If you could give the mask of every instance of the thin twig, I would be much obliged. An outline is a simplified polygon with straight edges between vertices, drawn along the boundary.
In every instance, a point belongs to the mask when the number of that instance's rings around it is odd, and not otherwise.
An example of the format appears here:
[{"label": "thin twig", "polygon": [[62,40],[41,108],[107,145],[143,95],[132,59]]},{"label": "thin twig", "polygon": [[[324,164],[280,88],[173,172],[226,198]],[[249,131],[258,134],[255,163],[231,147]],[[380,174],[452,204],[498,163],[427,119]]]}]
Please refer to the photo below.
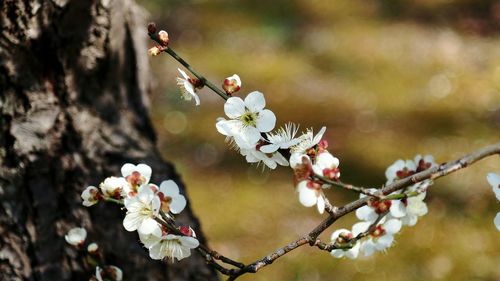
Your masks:
[{"label": "thin twig", "polygon": [[[160,50],[170,55],[187,69],[198,79],[205,85],[226,101],[229,97],[225,92],[221,90],[207,79],[203,76],[199,74],[194,70],[190,64],[181,57],[170,47],[165,47],[159,46]],[[162,44],[159,38],[157,33],[148,33],[151,39],[161,45]]]},{"label": "thin twig", "polygon": [[340,181],[337,181],[331,180],[323,176],[322,176],[315,174],[312,176],[326,183],[337,187],[363,194],[368,196],[380,198],[380,194],[377,192],[372,191],[367,188],[354,186],[354,185],[344,183]]}]

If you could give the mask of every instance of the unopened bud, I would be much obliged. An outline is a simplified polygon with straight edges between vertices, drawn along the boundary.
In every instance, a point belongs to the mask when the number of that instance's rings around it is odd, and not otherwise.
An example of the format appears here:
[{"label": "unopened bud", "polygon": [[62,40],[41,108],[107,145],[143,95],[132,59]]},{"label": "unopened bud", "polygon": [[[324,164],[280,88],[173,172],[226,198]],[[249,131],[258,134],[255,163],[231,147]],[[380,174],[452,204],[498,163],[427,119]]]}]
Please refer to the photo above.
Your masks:
[{"label": "unopened bud", "polygon": [[234,74],[234,75],[225,79],[223,84],[222,87],[227,94],[231,96],[231,95],[241,89],[241,81],[240,77],[236,74]]},{"label": "unopened bud", "polygon": [[148,33],[151,34],[152,34],[156,33],[157,29],[155,23],[151,22],[150,24],[149,22],[147,29],[148,29]]},{"label": "unopened bud", "polygon": [[92,254],[97,252],[99,248],[98,245],[99,244],[94,243],[92,243],[87,246],[87,251]]},{"label": "unopened bud", "polygon": [[167,46],[169,42],[169,38],[168,34],[165,30],[161,30],[158,34],[158,37],[160,42],[162,46]]},{"label": "unopened bud", "polygon": [[152,56],[158,56],[156,55],[160,54],[161,51],[159,47],[157,46],[155,46],[153,47],[148,50],[148,54]]}]

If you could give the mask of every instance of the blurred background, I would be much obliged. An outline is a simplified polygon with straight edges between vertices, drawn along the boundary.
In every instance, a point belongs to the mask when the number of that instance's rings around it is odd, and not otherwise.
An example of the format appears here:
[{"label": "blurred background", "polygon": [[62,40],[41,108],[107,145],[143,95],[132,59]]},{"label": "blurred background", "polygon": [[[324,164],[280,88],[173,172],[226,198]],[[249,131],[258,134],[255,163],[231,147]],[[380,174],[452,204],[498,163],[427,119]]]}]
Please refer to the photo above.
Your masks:
[{"label": "blurred background", "polygon": [[[268,108],[275,112],[279,126],[289,121],[301,123],[301,129],[327,127],[326,138],[329,142],[331,152],[341,160],[342,181],[357,185],[380,186],[385,182],[384,170],[398,158],[412,159],[415,154],[433,154],[438,163],[454,159],[466,153],[500,140],[500,1],[444,0],[313,1],[309,0],[235,1],[140,0],[160,29],[169,31],[172,48],[215,84],[220,85],[224,78],[236,73],[242,78],[243,86],[238,95],[243,97],[257,89],[265,94]],[[175,163],[187,185],[192,206],[200,219],[211,246],[223,254],[246,263],[254,261],[305,234],[324,218],[313,208],[305,208],[298,202],[292,182],[291,170],[285,166],[272,171],[248,165],[238,153],[228,149],[223,136],[215,131],[215,119],[223,114],[223,100],[208,89],[200,90],[201,106],[181,100],[175,81],[179,64],[168,56],[150,58],[157,81],[152,96],[152,115],[159,139],[159,147],[165,158]],[[426,280],[500,280],[500,234],[493,225],[493,219],[500,206],[485,179],[488,172],[500,173],[500,158],[493,157],[438,181],[428,194],[429,214],[419,220],[417,226],[404,228],[396,238],[395,246],[386,252],[353,261],[333,259],[328,253],[302,247],[283,257],[257,274],[244,276],[241,280]],[[328,190],[327,194],[332,202],[341,204],[358,197],[343,190]],[[335,229],[353,225],[354,215],[344,218],[320,237],[326,241]]]}]

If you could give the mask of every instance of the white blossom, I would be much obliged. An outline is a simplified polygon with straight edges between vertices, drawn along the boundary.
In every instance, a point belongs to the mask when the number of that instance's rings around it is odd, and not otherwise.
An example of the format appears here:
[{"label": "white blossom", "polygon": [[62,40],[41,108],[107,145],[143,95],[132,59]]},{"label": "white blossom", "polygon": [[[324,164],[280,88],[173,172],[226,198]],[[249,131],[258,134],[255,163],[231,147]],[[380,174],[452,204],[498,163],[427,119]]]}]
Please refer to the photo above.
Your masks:
[{"label": "white blossom", "polygon": [[[359,208],[355,211],[356,217],[361,220],[369,222],[374,222],[379,216],[379,215],[384,213],[389,210],[392,204],[391,200],[382,201],[375,200],[371,201],[368,201],[368,204]],[[375,193],[379,190],[371,188],[366,191]],[[360,199],[365,197],[368,195],[360,194]]]},{"label": "white blossom", "polygon": [[260,150],[265,153],[271,153],[275,152],[279,149],[287,149],[299,143],[300,139],[295,137],[298,130],[298,126],[292,122],[285,124],[285,126],[280,128],[275,132],[271,132],[266,134],[267,139],[269,143],[260,147]]},{"label": "white blossom", "polygon": [[302,180],[304,181],[299,182],[297,186],[297,191],[299,194],[299,202],[306,207],[311,207],[317,205],[318,212],[322,215],[325,209],[325,200],[324,195],[321,189],[321,187],[317,187],[311,182],[307,180]]},{"label": "white blossom", "polygon": [[161,203],[159,197],[155,195],[154,191],[147,185],[142,185],[139,189],[137,196],[131,198],[127,198],[124,200],[124,204],[127,211],[126,215],[123,221],[124,228],[128,231],[133,231],[137,230],[139,233],[146,234],[153,234],[161,237],[161,228],[155,220],[154,218],[158,216]]},{"label": "white blossom", "polygon": [[173,261],[175,259],[180,260],[187,257],[191,256],[191,249],[197,248],[199,246],[199,242],[196,238],[189,236],[183,236],[171,234],[167,234],[161,237],[151,236],[145,239],[146,243],[143,242],[145,246],[149,249],[149,254],[151,258],[156,260],[169,259]]},{"label": "white blossom", "polygon": [[194,97],[195,103],[197,106],[200,104],[200,100],[197,94],[196,93],[196,88],[194,84],[193,83],[193,79],[188,76],[183,70],[179,69],[178,70],[182,77],[183,78],[179,77],[176,78],[177,84],[179,87],[183,98],[188,101],[192,100]]},{"label": "white blossom", "polygon": [[[339,258],[346,257],[350,259],[356,259],[358,256],[360,248],[360,243],[356,242],[356,243],[352,248],[348,249],[333,249],[330,254],[334,257]],[[352,232],[346,229],[339,229],[332,233],[331,238],[331,243],[337,243],[341,244],[349,241],[344,241],[344,237],[348,237],[350,239],[354,238],[353,237]]]},{"label": "white blossom", "polygon": [[129,163],[127,163],[122,166],[121,171],[122,177],[124,177],[128,184],[123,187],[123,197],[131,197],[136,195],[140,186],[145,185],[149,183],[151,177],[152,171],[151,167],[145,164],[140,164],[136,165]]},{"label": "white blossom", "polygon": [[94,186],[89,186],[82,192],[81,197],[83,201],[82,204],[83,206],[88,207],[98,203],[100,194],[99,193],[99,189]]},{"label": "white blossom", "polygon": [[103,194],[109,197],[115,198],[120,196],[122,192],[124,187],[127,185],[127,181],[122,177],[107,177],[99,186]]},{"label": "white blossom", "polygon": [[312,166],[314,173],[320,176],[324,176],[331,179],[337,179],[340,177],[340,173],[338,169],[339,164],[339,160],[327,151],[323,151],[316,156],[315,162]]},{"label": "white blossom", "polygon": [[65,239],[68,244],[75,246],[82,246],[87,236],[87,231],[83,228],[73,228],[65,235]]},{"label": "white blossom", "polygon": [[[402,224],[400,220],[396,219],[389,219],[387,220],[382,220],[368,236],[365,240],[361,242],[360,250],[364,253],[365,256],[370,256],[376,251],[382,251],[388,248],[392,245],[394,239],[394,235],[400,231]],[[370,222],[361,222],[354,224],[352,232],[354,236],[355,236],[368,230],[368,229],[372,223]]]},{"label": "white blossom", "polygon": [[229,137],[233,137],[237,146],[242,149],[249,149],[255,147],[261,138],[261,133],[270,132],[274,127],[276,122],[276,118],[273,112],[267,109],[264,109],[266,103],[262,93],[255,91],[246,96],[245,101],[238,97],[230,97],[226,102],[224,106],[225,113],[229,118],[229,120],[221,119],[216,123],[216,127],[219,133]]},{"label": "white blossom", "polygon": [[186,200],[184,196],[179,193],[179,187],[173,180],[168,180],[161,183],[159,188],[158,195],[160,199],[161,205],[161,209],[166,213],[171,212],[174,214],[178,214],[182,212],[186,205]]},{"label": "white blossom", "polygon": [[299,142],[295,145],[290,147],[290,151],[293,153],[299,153],[306,154],[307,150],[308,150],[318,144],[321,140],[326,130],[326,127],[322,127],[318,133],[314,136],[312,129],[308,129],[306,133],[305,133],[299,137]]},{"label": "white blossom", "polygon": [[[401,200],[392,200],[390,208],[390,215],[395,218],[399,218],[403,225],[414,226],[417,222],[419,217],[427,214],[428,210],[426,203],[424,201],[426,195],[425,191],[417,195],[409,197]],[[415,187],[409,190],[414,192]]]},{"label": "white blossom", "polygon": [[390,184],[395,181],[404,178],[401,176],[407,176],[405,175],[411,174],[415,172],[417,167],[413,161],[414,160],[403,160],[401,159],[396,161],[391,165],[387,168],[385,173],[387,180],[387,184]]}]

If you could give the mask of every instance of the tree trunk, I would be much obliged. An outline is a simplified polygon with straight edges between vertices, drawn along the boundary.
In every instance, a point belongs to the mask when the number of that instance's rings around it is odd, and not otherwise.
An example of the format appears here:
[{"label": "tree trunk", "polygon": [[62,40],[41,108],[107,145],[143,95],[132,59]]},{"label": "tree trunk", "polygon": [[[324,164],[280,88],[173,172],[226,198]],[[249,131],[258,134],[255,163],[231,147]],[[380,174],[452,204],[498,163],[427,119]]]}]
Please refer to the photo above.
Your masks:
[{"label": "tree trunk", "polygon": [[[152,261],[140,244],[136,233],[126,232],[122,226],[123,212],[119,207],[104,203],[88,208],[82,207],[80,194],[87,185],[96,185],[107,176],[119,175],[121,165],[127,162],[149,164],[153,169],[152,181],[157,183],[166,179],[174,179],[185,192],[173,167],[162,160],[155,145],[155,135],[149,118],[147,93],[150,89],[150,73],[147,56],[145,13],[131,0],[45,0],[0,0],[1,33],[0,38],[0,228],[0,280],[88,280],[94,269],[86,267],[74,249],[64,242],[64,235],[71,227],[82,226],[88,230],[90,240],[97,242],[104,251],[108,263],[123,268],[125,280],[216,280],[216,273],[205,264],[203,257],[194,252],[191,258],[172,264]],[[203,237],[198,222],[188,206],[178,219],[179,223],[192,225],[203,243]]]}]

